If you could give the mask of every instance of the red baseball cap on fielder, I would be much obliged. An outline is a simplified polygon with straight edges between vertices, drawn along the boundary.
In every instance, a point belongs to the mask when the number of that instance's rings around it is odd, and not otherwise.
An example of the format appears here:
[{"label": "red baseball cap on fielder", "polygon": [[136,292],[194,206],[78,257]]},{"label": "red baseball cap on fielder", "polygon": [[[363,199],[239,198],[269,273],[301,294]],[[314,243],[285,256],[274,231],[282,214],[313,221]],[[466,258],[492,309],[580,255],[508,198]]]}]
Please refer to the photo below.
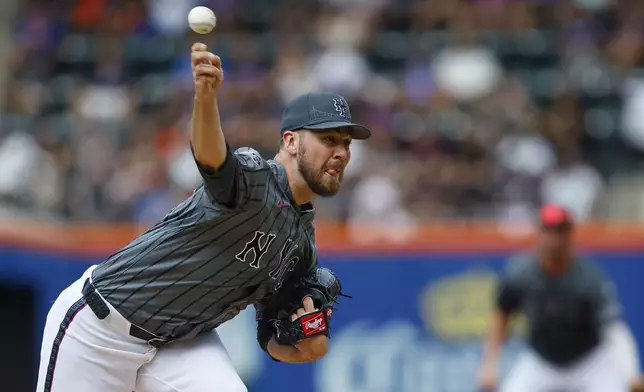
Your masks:
[{"label": "red baseball cap on fielder", "polygon": [[539,214],[539,219],[542,227],[548,229],[559,229],[563,230],[572,228],[573,222],[571,215],[565,207],[550,202],[542,207]]}]

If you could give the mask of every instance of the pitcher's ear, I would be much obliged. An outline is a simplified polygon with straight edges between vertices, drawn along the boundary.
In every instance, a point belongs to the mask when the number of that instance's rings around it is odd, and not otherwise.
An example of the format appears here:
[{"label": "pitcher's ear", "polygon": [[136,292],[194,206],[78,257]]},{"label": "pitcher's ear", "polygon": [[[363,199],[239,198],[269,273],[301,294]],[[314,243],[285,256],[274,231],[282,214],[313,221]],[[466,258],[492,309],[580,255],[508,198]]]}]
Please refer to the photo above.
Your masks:
[{"label": "pitcher's ear", "polygon": [[293,156],[297,155],[297,151],[299,143],[298,140],[301,135],[299,133],[292,131],[286,131],[282,136],[282,147],[288,154]]}]

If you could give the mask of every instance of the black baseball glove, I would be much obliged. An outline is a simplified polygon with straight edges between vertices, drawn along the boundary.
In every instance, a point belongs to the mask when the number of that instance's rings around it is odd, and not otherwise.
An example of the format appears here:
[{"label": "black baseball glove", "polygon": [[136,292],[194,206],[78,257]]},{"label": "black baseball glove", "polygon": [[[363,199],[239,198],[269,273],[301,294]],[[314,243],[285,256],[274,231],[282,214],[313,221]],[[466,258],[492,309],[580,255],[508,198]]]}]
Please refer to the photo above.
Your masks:
[{"label": "black baseball glove", "polygon": [[[321,334],[330,337],[330,320],[339,296],[350,297],[342,293],[340,281],[333,272],[326,268],[317,268],[298,280],[283,293],[283,300],[280,304],[277,316],[272,322],[275,330],[275,338],[279,344],[294,344],[300,340],[305,339]],[[316,311],[304,314],[295,320],[291,320],[291,315],[301,308],[304,297],[311,297]]]}]

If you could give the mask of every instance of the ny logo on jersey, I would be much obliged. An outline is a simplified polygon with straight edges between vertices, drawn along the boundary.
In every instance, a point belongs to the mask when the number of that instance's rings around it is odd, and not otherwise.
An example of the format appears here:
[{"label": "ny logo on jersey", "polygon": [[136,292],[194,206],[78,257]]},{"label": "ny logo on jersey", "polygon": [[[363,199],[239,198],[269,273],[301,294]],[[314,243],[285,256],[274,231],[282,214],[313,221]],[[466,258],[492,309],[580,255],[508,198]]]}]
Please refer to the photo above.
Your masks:
[{"label": "ny logo on jersey", "polygon": [[267,252],[270,246],[277,236],[274,234],[267,234],[260,231],[256,231],[252,240],[248,241],[243,249],[235,257],[242,262],[246,262],[248,257],[252,252],[252,259],[249,263],[249,266],[258,269],[260,260]]},{"label": "ny logo on jersey", "polygon": [[292,272],[299,261],[299,257],[297,256],[292,257],[293,252],[298,248],[298,245],[294,243],[291,239],[288,239],[282,248],[280,254],[280,262],[276,268],[269,272],[269,275],[272,279],[277,281],[275,289],[279,289],[281,287],[287,272]]},{"label": "ny logo on jersey", "polygon": [[[267,234],[260,231],[256,231],[252,240],[248,241],[242,251],[238,253],[235,257],[242,262],[246,262],[250,260],[249,266],[258,269],[260,265],[260,260],[268,251],[277,236],[274,234]],[[281,286],[288,272],[294,271],[295,267],[299,261],[299,257],[292,254],[300,247],[292,240],[288,239],[284,244],[281,250],[278,265],[268,273],[270,278],[277,281],[276,285],[276,289]],[[252,256],[252,260],[248,259]]]}]

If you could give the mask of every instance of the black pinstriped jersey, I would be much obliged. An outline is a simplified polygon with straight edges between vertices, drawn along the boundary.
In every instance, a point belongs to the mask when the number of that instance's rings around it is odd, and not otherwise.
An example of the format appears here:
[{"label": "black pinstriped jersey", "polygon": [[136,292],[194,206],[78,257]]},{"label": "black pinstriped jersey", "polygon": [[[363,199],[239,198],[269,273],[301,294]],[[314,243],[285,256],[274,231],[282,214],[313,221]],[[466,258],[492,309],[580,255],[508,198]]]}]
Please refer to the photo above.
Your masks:
[{"label": "black pinstriped jersey", "polygon": [[579,257],[563,275],[554,277],[546,275],[542,270],[536,257],[531,255],[514,259],[510,262],[500,281],[497,302],[497,306],[507,313],[520,312],[524,313],[530,326],[528,339],[528,343],[537,353],[550,362],[563,365],[581,358],[600,343],[603,326],[620,317],[620,308],[613,285],[590,260]]},{"label": "black pinstriped jersey", "polygon": [[242,148],[233,153],[229,151],[223,167],[214,175],[200,169],[204,182],[190,197],[176,207],[160,222],[119,251],[108,258],[95,269],[92,277],[97,290],[129,321],[157,335],[174,339],[192,337],[203,331],[215,328],[251,304],[256,304],[273,294],[289,276],[305,272],[318,265],[313,223],[314,210],[311,204],[296,205],[293,201],[284,167],[272,160],[266,161],[254,149]]}]

